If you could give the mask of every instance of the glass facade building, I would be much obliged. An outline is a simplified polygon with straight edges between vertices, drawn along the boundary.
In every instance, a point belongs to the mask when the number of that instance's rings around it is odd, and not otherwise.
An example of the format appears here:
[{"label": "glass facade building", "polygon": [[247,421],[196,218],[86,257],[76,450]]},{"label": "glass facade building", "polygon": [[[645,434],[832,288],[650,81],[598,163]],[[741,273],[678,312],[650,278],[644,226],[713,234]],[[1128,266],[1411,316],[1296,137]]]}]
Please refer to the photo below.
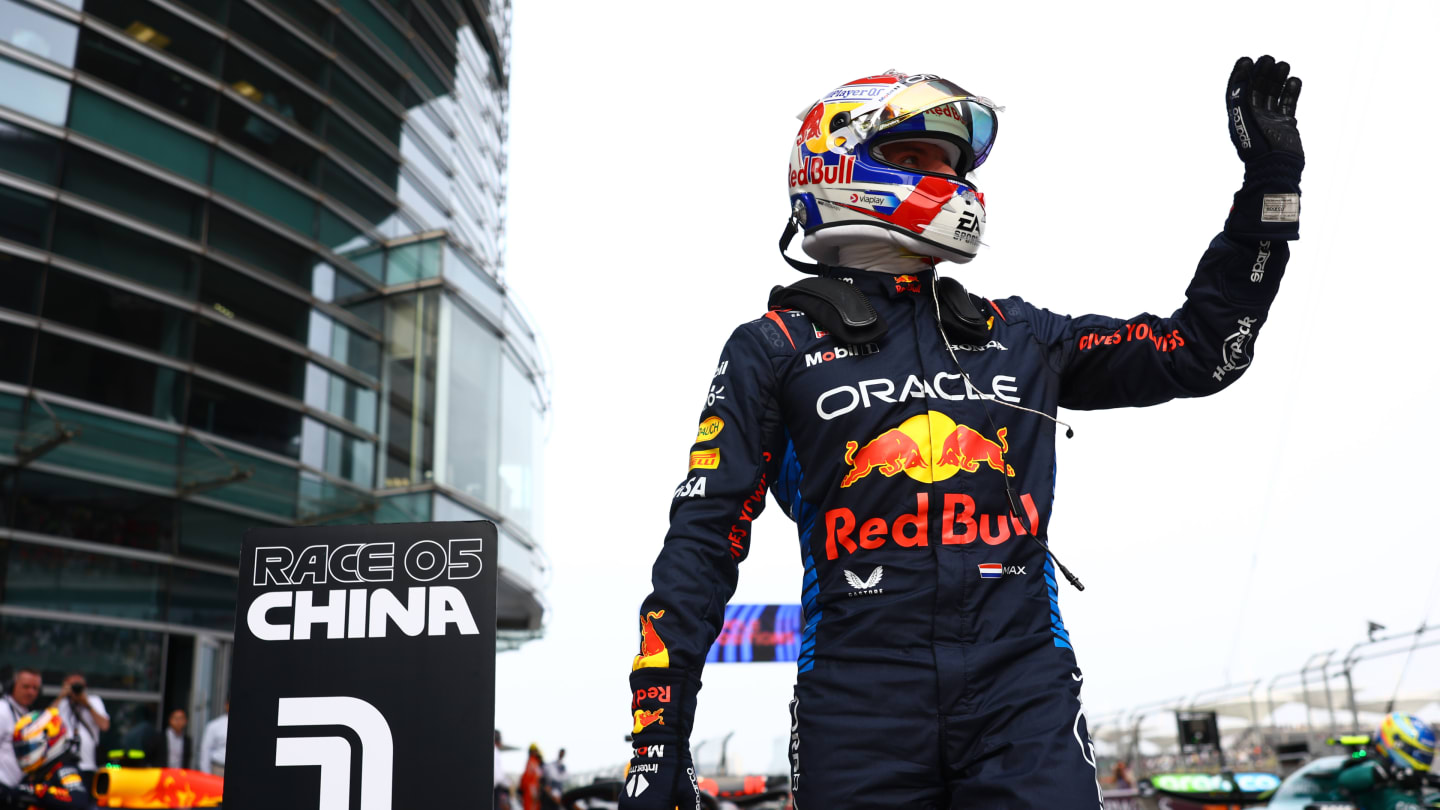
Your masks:
[{"label": "glass facade building", "polygon": [[0,0],[0,665],[39,667],[52,688],[66,671],[86,672],[91,690],[108,700],[118,729],[157,722],[161,707],[189,707],[196,726],[220,707],[228,675],[239,545],[247,527],[490,518],[501,526],[499,618],[502,645],[516,645],[542,631],[549,562],[539,543],[540,450],[549,405],[542,346],[505,284],[503,268],[509,0]]}]

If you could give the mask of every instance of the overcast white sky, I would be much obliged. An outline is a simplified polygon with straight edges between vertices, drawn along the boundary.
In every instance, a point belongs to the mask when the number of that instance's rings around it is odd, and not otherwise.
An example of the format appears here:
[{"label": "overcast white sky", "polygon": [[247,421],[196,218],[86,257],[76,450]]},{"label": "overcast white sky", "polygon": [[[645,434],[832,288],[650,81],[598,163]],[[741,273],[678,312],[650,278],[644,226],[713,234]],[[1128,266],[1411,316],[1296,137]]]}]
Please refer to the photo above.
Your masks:
[{"label": "overcast white sky", "polygon": [[[1158,3],[600,2],[515,0],[513,49],[508,275],[552,350],[554,408],[545,475],[544,543],[555,564],[547,636],[497,660],[497,723],[511,743],[569,747],[571,771],[614,765],[626,757],[628,665],[637,648],[637,615],[718,353],[733,326],[762,314],[770,287],[799,278],[774,251],[787,212],[786,157],[800,110],[836,84],[888,69],[938,73],[1005,106],[994,153],[977,175],[988,205],[987,248],[971,265],[942,267],[988,298],[1016,294],[1056,311],[1127,316],[1178,308],[1199,254],[1222,224],[1243,170],[1227,137],[1222,96],[1234,58],[1272,53],[1305,81],[1298,114],[1307,155],[1301,236],[1251,369],[1222,395],[1143,409],[1068,414],[1077,436],[1061,441],[1052,544],[1089,589],[1060,596],[1085,677],[1089,715],[1299,668],[1310,654],[1360,641],[1368,618],[1400,629],[1439,619],[1440,545],[1432,522],[1440,432],[1435,423],[1438,262],[1434,253],[1440,112],[1428,93],[1440,71],[1432,37],[1440,28],[1440,3],[1403,3]],[[753,769],[771,765],[773,739],[786,733],[794,665],[712,665],[704,675],[695,739],[738,731],[731,748]],[[793,525],[773,507],[759,522],[735,601],[798,602],[801,570]],[[1387,696],[1395,671],[1378,663],[1355,674],[1364,694]],[[1416,655],[1405,689],[1440,684],[1440,657]]]}]

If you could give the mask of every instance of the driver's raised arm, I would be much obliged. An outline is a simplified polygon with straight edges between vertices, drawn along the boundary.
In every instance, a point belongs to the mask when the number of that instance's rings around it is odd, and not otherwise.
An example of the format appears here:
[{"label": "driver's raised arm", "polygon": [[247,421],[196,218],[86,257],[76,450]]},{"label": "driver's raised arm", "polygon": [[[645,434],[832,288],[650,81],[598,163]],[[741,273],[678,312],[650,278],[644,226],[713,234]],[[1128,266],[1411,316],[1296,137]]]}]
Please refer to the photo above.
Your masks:
[{"label": "driver's raised arm", "polygon": [[1288,241],[1299,239],[1300,177],[1305,162],[1294,115],[1301,80],[1288,76],[1288,66],[1264,55],[1257,63],[1245,58],[1237,62],[1227,87],[1227,115],[1233,144],[1245,164],[1245,178],[1223,230],[1207,247],[1187,291],[1185,303],[1169,317],[1144,314],[1127,319],[1091,315],[1069,318],[1016,301],[999,301],[1003,316],[1031,320],[1037,337],[1047,345],[1051,365],[1061,376],[1061,407],[1084,409],[1150,405],[1175,398],[1207,395],[1235,382],[1249,364],[1256,337],[1265,322],[1289,258]]}]

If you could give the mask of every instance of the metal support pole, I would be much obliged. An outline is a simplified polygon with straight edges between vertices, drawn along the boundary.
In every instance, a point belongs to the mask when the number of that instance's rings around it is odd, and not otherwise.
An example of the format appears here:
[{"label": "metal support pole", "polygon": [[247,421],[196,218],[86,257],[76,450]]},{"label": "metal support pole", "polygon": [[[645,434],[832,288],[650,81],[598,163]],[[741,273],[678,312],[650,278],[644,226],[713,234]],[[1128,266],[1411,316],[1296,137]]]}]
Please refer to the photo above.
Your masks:
[{"label": "metal support pole", "polygon": [[1250,706],[1250,734],[1255,735],[1259,738],[1259,727],[1257,709],[1254,693],[1261,682],[1260,678],[1252,682],[1248,695],[1248,699]]},{"label": "metal support pole", "polygon": [[1329,721],[1330,735],[1332,738],[1338,736],[1338,732],[1335,717],[1332,694],[1329,682],[1328,668],[1331,658],[1336,651],[1332,650],[1329,654],[1327,654],[1321,668],[1322,680],[1325,690],[1325,694],[1327,702],[1327,712],[1329,716]]},{"label": "metal support pole", "polygon": [[1324,653],[1318,653],[1312,654],[1300,671],[1300,677],[1302,689],[1302,696],[1306,709],[1306,730],[1307,736],[1313,733],[1313,713],[1309,698],[1308,685],[1306,673],[1312,669],[1315,659],[1322,656],[1328,657],[1333,654],[1334,650]]},{"label": "metal support pole", "polygon": [[1352,717],[1352,731],[1358,732],[1360,728],[1360,722],[1358,716],[1358,707],[1356,701],[1352,676],[1353,667],[1359,660],[1355,655],[1356,651],[1361,647],[1373,642],[1362,642],[1357,643],[1350,648],[1342,662],[1344,667],[1343,672],[1346,682],[1346,693]]}]

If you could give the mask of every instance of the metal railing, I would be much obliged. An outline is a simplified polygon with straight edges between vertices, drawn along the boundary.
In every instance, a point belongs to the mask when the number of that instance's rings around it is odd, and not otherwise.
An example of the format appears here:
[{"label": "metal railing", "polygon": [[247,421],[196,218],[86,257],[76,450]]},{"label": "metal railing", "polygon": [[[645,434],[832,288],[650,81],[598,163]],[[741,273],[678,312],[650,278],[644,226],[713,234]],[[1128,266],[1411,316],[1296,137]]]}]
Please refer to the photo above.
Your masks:
[{"label": "metal railing", "polygon": [[[1234,717],[1235,704],[1242,699],[1248,704],[1248,726],[1228,731],[1238,734],[1237,739],[1255,739],[1263,743],[1272,742],[1287,734],[1300,735],[1323,746],[1325,739],[1338,736],[1341,732],[1332,680],[1344,679],[1343,709],[1351,716],[1348,730],[1361,731],[1360,704],[1356,698],[1354,675],[1357,665],[1402,654],[1410,656],[1419,650],[1440,646],[1440,625],[1429,625],[1423,620],[1417,629],[1375,637],[1373,628],[1368,638],[1353,645],[1337,660],[1338,648],[1317,652],[1309,656],[1300,669],[1277,674],[1267,682],[1259,679],[1208,688],[1190,694],[1153,701],[1096,717],[1090,727],[1092,738],[1099,738],[1101,732],[1119,726],[1121,733],[1108,735],[1114,738],[1118,758],[1133,762],[1140,761],[1141,726],[1146,717],[1162,711],[1203,710],[1213,707],[1231,709],[1229,715]],[[1299,687],[1299,699],[1305,706],[1305,724],[1303,729],[1282,730],[1278,724],[1277,709],[1294,701],[1294,685]],[[1319,708],[1322,693],[1327,721],[1317,730],[1313,710]],[[1384,708],[1385,712],[1393,711],[1399,687],[1398,682]],[[1256,693],[1264,683],[1265,711],[1260,713]],[[1276,705],[1276,689],[1282,686],[1290,686],[1290,693],[1280,692],[1280,705]],[[1403,683],[1406,668],[1402,667],[1400,678]],[[1434,696],[1440,703],[1440,692]],[[1225,698],[1236,698],[1233,704]]]}]

